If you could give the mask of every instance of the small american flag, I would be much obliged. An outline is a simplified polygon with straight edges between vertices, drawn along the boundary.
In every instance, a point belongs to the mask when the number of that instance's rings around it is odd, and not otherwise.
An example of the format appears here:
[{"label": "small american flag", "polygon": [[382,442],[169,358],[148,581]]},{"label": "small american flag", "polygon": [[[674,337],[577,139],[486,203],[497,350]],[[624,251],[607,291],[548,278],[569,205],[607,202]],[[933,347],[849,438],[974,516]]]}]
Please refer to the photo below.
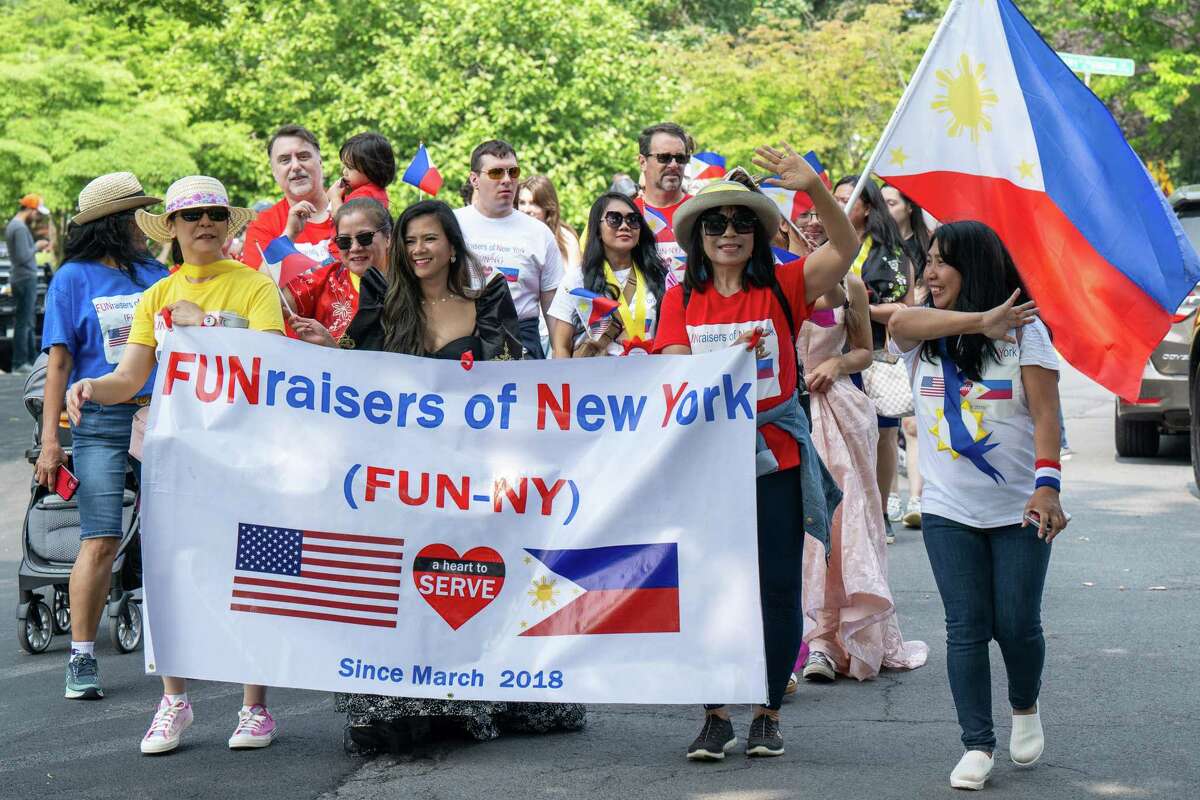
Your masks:
[{"label": "small american flag", "polygon": [[922,378],[919,393],[921,396],[942,398],[944,395],[944,380],[940,377],[926,376]]},{"label": "small american flag", "polygon": [[114,347],[127,344],[129,335],[131,330],[131,325],[126,325],[112,329],[108,333],[108,345]]},{"label": "small american flag", "polygon": [[404,540],[396,537],[322,532],[240,523],[230,610],[379,627],[396,628]]}]

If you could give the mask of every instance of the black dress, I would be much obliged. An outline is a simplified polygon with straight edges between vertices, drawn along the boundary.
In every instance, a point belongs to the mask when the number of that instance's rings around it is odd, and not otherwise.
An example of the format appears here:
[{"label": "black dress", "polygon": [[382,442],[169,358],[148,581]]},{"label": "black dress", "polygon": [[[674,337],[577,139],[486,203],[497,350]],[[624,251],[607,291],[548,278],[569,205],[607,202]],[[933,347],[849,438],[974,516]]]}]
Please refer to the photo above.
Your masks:
[{"label": "black dress", "polygon": [[[502,730],[535,733],[556,730],[579,730],[585,723],[585,707],[581,704],[443,700],[335,692],[335,711],[347,713],[344,746],[351,752],[402,750],[447,728],[481,741],[496,738]],[[476,300],[476,333],[452,341],[427,357],[458,360],[468,350],[476,360],[520,359],[522,354],[517,317],[509,290],[504,280],[491,280]],[[359,310],[338,345],[347,349],[383,350],[384,335],[380,316],[388,279],[372,267],[361,279]]]}]

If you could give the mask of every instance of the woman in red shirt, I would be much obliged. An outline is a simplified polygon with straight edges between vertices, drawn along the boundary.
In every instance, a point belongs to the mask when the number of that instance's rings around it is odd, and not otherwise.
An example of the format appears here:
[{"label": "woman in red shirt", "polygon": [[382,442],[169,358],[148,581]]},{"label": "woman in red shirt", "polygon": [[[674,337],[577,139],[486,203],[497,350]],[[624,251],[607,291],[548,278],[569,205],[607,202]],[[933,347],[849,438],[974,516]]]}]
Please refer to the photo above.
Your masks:
[{"label": "woman in red shirt", "polygon": [[[755,164],[779,176],[778,185],[810,194],[830,240],[807,257],[777,267],[769,245],[780,222],[775,204],[764,195],[732,180],[712,182],[675,213],[674,230],[688,257],[684,283],[669,290],[663,300],[654,347],[655,353],[686,354],[737,345],[757,351],[757,407],[759,416],[787,411],[777,424],[759,424],[767,448],[759,451],[757,489],[759,570],[768,688],[768,705],[756,707],[747,742],[747,755],[776,756],[785,752],[778,722],[781,702],[801,640],[800,582],[804,519],[799,444],[789,431],[801,417],[798,404],[795,329],[809,314],[812,304],[843,279],[859,247],[859,240],[846,215],[820,179],[800,156],[785,145],[783,151],[759,147]],[[720,760],[737,742],[724,705],[709,705],[703,730],[688,749],[689,760]]]}]

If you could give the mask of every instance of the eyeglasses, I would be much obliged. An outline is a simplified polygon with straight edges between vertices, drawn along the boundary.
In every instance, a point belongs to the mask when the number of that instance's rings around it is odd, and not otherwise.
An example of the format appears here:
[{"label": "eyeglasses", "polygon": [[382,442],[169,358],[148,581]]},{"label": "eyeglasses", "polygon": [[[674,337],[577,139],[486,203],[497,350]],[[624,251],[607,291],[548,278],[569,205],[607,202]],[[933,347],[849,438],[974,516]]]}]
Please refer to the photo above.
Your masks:
[{"label": "eyeglasses", "polygon": [[182,210],[176,213],[180,218],[187,222],[192,223],[199,222],[203,216],[207,215],[210,221],[215,222],[223,222],[229,220],[230,216],[230,212],[228,208],[222,207],[210,207],[206,208],[192,208]]},{"label": "eyeglasses", "polygon": [[801,222],[818,221],[820,220],[819,214],[815,211],[810,210],[797,215],[796,220]]},{"label": "eyeglasses", "polygon": [[642,218],[641,214],[634,212],[624,214],[614,211],[609,211],[604,214],[603,220],[612,229],[617,230],[624,224],[633,230],[639,230],[642,222]]},{"label": "eyeglasses", "polygon": [[521,168],[517,166],[506,168],[497,167],[486,170],[479,170],[478,173],[485,176],[494,181],[500,181],[507,175],[510,179],[515,180],[519,179],[521,172]]},{"label": "eyeglasses", "polygon": [[655,159],[660,165],[666,165],[673,161],[679,165],[686,165],[690,160],[690,156],[686,154],[678,153],[673,154],[669,153],[660,153],[654,154],[646,153],[645,157]]},{"label": "eyeglasses", "polygon": [[362,247],[369,247],[373,242],[376,235],[382,231],[382,228],[374,231],[363,232],[352,235],[339,235],[334,238],[334,242],[338,249],[342,251],[349,251],[355,242]]},{"label": "eyeglasses", "polygon": [[744,214],[740,213],[731,217],[718,213],[710,213],[700,218],[703,234],[710,236],[721,236],[731,223],[736,234],[748,234],[753,233],[758,222],[757,217],[748,213]]}]

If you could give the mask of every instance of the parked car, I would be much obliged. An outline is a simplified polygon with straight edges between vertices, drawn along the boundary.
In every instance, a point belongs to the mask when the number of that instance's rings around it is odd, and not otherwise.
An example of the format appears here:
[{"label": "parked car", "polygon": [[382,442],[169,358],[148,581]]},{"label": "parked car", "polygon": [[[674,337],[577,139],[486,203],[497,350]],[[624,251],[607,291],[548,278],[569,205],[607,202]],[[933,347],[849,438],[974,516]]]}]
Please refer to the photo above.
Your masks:
[{"label": "parked car", "polygon": [[[1161,433],[1192,433],[1193,451],[1197,447],[1196,438],[1200,425],[1192,426],[1190,421],[1198,418],[1192,397],[1196,393],[1189,385],[1189,372],[1193,378],[1199,360],[1195,338],[1197,311],[1200,306],[1200,284],[1184,300],[1172,318],[1172,324],[1164,338],[1152,353],[1144,370],[1138,398],[1133,403],[1117,398],[1115,413],[1115,444],[1118,455],[1126,457],[1152,457],[1158,454]],[[1169,201],[1194,247],[1200,250],[1200,185],[1191,185],[1179,189],[1170,196]]]}]

